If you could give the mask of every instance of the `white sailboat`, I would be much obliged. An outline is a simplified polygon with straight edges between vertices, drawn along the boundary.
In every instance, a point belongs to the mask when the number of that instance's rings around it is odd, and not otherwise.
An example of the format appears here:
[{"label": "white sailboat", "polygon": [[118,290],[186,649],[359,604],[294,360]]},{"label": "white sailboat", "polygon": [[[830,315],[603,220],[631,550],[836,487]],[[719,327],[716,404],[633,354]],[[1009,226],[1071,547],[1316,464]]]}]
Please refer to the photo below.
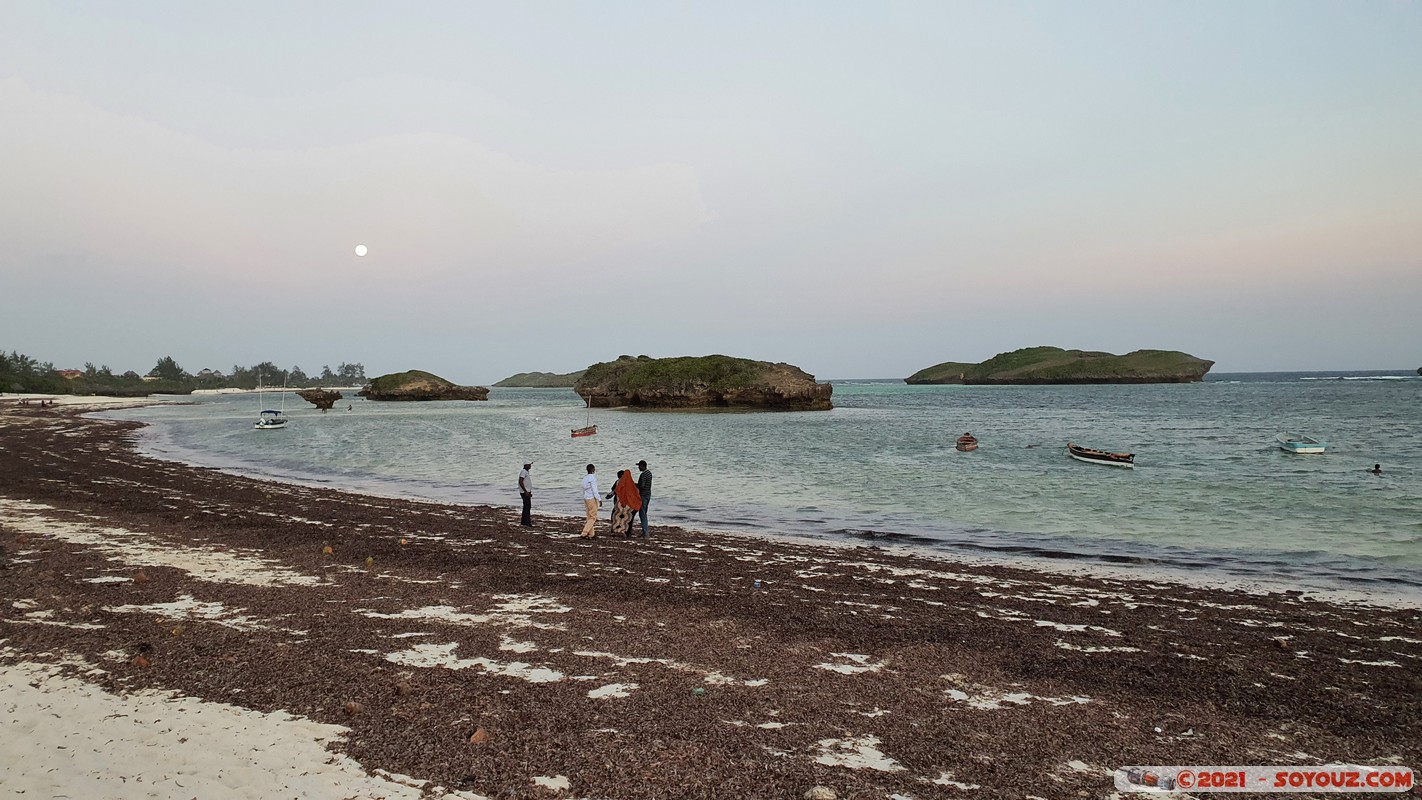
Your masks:
[{"label": "white sailboat", "polygon": [[[284,408],[286,381],[284,372],[283,390],[281,394],[281,410],[262,409],[259,413],[259,420],[253,425],[256,430],[270,430],[284,427],[288,421],[284,413]],[[259,395],[259,409],[264,404],[262,392],[261,376],[259,371],[258,391]]]}]

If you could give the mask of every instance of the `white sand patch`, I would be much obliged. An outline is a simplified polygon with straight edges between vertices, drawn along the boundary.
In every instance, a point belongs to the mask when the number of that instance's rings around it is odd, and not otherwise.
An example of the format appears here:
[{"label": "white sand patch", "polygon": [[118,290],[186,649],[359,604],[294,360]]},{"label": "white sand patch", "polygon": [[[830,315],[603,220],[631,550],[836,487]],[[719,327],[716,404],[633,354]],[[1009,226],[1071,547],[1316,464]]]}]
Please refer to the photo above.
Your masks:
[{"label": "white sand patch", "polygon": [[1058,648],[1088,653],[1129,652],[1141,652],[1140,648],[1125,646],[1081,646],[1072,644],[1062,640],[1057,640],[1053,645]]},{"label": "white sand patch", "polygon": [[813,665],[817,668],[837,672],[843,674],[860,674],[866,672],[877,672],[884,668],[887,662],[880,661],[871,663],[868,655],[844,653],[831,653],[832,657],[851,663],[822,663]]},{"label": "white sand patch", "polygon": [[560,775],[548,777],[544,776],[538,776],[533,778],[533,783],[538,786],[550,789],[556,791],[567,791],[570,787],[570,781],[566,776]]},{"label": "white sand patch", "polygon": [[[703,682],[714,686],[737,685],[749,687],[757,687],[769,684],[769,679],[751,679],[745,680],[727,676],[714,671],[704,673]],[[684,671],[701,672],[691,666],[673,663],[672,667]]]},{"label": "white sand patch", "polygon": [[561,614],[572,611],[571,607],[562,604],[554,598],[542,595],[520,594],[509,594],[507,595],[496,595],[494,599],[504,601],[494,608],[494,612],[510,614],[555,613]]},{"label": "white sand patch", "polygon": [[24,610],[38,607],[38,602],[32,599],[23,599],[11,602],[12,608]]},{"label": "white sand patch", "polygon": [[940,676],[954,686],[944,692],[952,700],[978,710],[1000,710],[1010,705],[1024,706],[1038,700],[1057,706],[1091,703],[1091,698],[1087,696],[1056,697],[1040,696],[1027,692],[1002,690],[971,683],[964,676],[956,674]]},{"label": "white sand patch", "polygon": [[453,642],[444,644],[417,644],[409,650],[388,654],[384,657],[391,662],[414,667],[442,667],[453,670],[458,670],[479,667],[489,673],[522,679],[532,683],[548,683],[561,681],[566,677],[560,672],[522,662],[504,663],[481,657],[470,659],[457,659],[453,654],[459,645]]},{"label": "white sand patch", "polygon": [[658,664],[676,671],[702,675],[705,683],[712,685],[740,685],[750,687],[767,686],[769,679],[753,679],[745,680],[726,676],[716,671],[712,671],[689,664],[666,658],[642,657],[629,657],[601,651],[574,651],[573,655],[589,658],[607,659],[613,661],[616,666],[621,667],[637,664]]},{"label": "white sand patch", "polygon": [[[286,630],[269,625],[254,617],[241,614],[245,609],[229,609],[219,602],[199,601],[189,595],[181,595],[178,600],[172,602],[141,605],[129,605],[105,607],[105,611],[116,613],[149,613],[171,619],[198,619],[212,621],[238,630],[255,631]],[[302,635],[306,631],[285,631]]]},{"label": "white sand patch", "polygon": [[1033,621],[1036,627],[1050,627],[1056,630],[1064,632],[1079,632],[1090,631],[1104,634],[1109,636],[1118,637],[1123,636],[1120,632],[1112,629],[1096,626],[1081,624],[1066,624],[1052,621],[1038,619]]},{"label": "white sand patch", "polygon": [[101,576],[99,577],[84,579],[84,583],[97,584],[122,583],[131,582],[133,578],[121,576]]},{"label": "white sand patch", "polygon": [[630,691],[638,688],[638,684],[634,683],[625,684],[619,683],[613,683],[587,691],[587,697],[594,699],[600,699],[623,698],[630,696]]},{"label": "white sand patch", "polygon": [[779,729],[788,727],[788,723],[774,722],[759,723],[756,727],[762,729]]},{"label": "white sand patch", "polygon": [[954,774],[950,771],[942,771],[939,776],[932,781],[933,784],[953,787],[963,790],[972,790],[982,788],[977,784],[972,784],[960,782],[954,779]]},{"label": "white sand patch", "polygon": [[1338,658],[1340,662],[1346,664],[1353,664],[1366,666],[1389,667],[1401,667],[1402,665],[1395,661],[1389,660],[1375,661],[1357,660],[1342,658]]},{"label": "white sand patch", "polygon": [[59,519],[45,514],[53,507],[0,497],[0,509],[9,528],[34,535],[47,535],[109,554],[111,558],[133,566],[171,567],[185,571],[197,579],[211,582],[266,586],[293,585],[320,585],[328,582],[322,578],[301,574],[263,557],[256,550],[205,548],[189,544],[155,543],[152,534],[115,527],[88,524]]},{"label": "white sand patch", "polygon": [[1379,642],[1390,642],[1397,641],[1415,644],[1422,644],[1422,640],[1415,639],[1401,636],[1387,636],[1376,639]]},{"label": "white sand patch", "polygon": [[629,657],[601,651],[574,651],[573,655],[590,658],[608,659],[614,661],[616,666],[623,667],[633,664],[639,664],[656,663],[671,666],[677,664],[672,659],[647,657]]},{"label": "white sand patch", "polygon": [[[368,609],[357,609],[356,613],[378,619],[422,619],[469,626],[483,626],[488,625],[512,627],[524,627],[547,630],[563,630],[565,626],[560,623],[551,623],[535,620],[526,609],[529,603],[503,603],[484,613],[469,613],[447,605],[408,609],[392,614],[383,613]],[[562,611],[543,609],[536,610],[560,613],[571,610],[563,606]],[[390,598],[371,598],[376,599],[394,599]]]},{"label": "white sand patch", "polygon": [[887,772],[903,771],[903,767],[878,749],[880,741],[877,737],[871,735],[847,739],[824,739],[817,742],[820,753],[814,760],[822,765],[844,767],[854,769],[871,769]]},{"label": "white sand patch", "polygon": [[530,652],[539,648],[534,642],[514,640],[506,635],[501,635],[499,649],[503,651],[522,653]]},{"label": "white sand patch", "polygon": [[257,800],[275,797],[358,797],[373,800],[419,800],[423,797],[483,800],[476,795],[433,789],[422,795],[422,790],[366,774],[357,762],[327,750],[325,746],[349,733],[347,728],[316,723],[281,712],[267,714],[169,693],[146,691],[119,697],[79,679],[60,676],[53,667],[32,664],[0,665],[0,693],[6,698],[5,725],[0,725],[0,751],[6,754],[5,788],[19,797],[103,797],[117,800],[163,798],[216,797]]},{"label": "white sand patch", "polygon": [[13,624],[36,624],[63,627],[79,630],[91,630],[102,629],[107,627],[99,623],[77,622],[79,623],[51,619],[54,613],[51,609],[41,611],[33,611],[25,614],[23,618],[12,618],[0,619],[0,622],[5,622]]}]

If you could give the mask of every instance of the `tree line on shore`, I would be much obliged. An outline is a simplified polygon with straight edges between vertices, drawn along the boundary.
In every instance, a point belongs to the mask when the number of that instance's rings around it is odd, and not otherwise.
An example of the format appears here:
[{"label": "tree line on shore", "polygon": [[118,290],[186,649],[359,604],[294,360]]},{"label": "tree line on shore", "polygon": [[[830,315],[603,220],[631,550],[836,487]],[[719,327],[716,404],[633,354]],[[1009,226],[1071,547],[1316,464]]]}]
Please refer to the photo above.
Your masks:
[{"label": "tree line on shore", "polygon": [[198,389],[256,388],[260,380],[262,386],[319,387],[363,385],[368,381],[361,363],[341,363],[334,371],[328,364],[318,373],[309,375],[298,366],[285,370],[269,360],[249,367],[234,365],[228,373],[205,368],[195,374],[188,372],[170,356],[161,357],[152,369],[142,375],[132,370],[117,374],[107,365],[85,364],[83,369],[61,369],[16,351],[7,353],[0,349],[0,392],[132,396],[155,394],[186,394]]}]

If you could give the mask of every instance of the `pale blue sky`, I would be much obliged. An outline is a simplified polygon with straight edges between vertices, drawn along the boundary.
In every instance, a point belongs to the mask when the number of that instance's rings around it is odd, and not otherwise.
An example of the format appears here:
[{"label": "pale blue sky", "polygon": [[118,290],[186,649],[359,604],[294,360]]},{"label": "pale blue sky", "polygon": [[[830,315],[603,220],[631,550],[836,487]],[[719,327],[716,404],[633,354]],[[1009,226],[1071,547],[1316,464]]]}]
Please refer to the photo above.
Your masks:
[{"label": "pale blue sky", "polygon": [[358,359],[373,373],[418,367],[476,383],[527,370],[569,371],[628,352],[662,356],[718,352],[795,363],[821,377],[899,377],[941,360],[975,360],[1038,343],[1121,352],[1142,347],[1180,349],[1217,361],[1216,370],[1401,368],[1422,362],[1422,2],[832,3],[516,3],[0,3],[0,345],[71,367],[88,360],[143,371],[167,353],[191,370],[271,359],[310,370]]}]

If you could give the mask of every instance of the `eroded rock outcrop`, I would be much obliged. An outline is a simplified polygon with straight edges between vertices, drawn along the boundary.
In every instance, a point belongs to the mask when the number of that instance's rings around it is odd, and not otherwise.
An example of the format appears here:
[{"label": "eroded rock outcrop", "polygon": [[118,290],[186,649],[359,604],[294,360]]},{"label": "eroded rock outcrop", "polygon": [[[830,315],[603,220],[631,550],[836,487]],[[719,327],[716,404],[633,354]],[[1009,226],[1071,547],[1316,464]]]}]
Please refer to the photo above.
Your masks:
[{"label": "eroded rock outcrop", "polygon": [[438,376],[419,370],[413,370],[405,372],[383,375],[372,380],[358,395],[371,400],[384,401],[487,400],[489,388],[480,386],[460,386]]},{"label": "eroded rock outcrop", "polygon": [[336,402],[343,398],[342,392],[323,389],[307,389],[296,392],[298,396],[314,405],[320,410],[330,410]]},{"label": "eroded rock outcrop", "polygon": [[614,407],[623,406],[664,409],[703,409],[726,408],[776,410],[827,410],[832,408],[830,385],[817,383],[813,376],[792,365],[749,360],[721,355],[700,357],[660,358],[622,356],[618,360],[591,365],[573,388],[592,407]]}]

